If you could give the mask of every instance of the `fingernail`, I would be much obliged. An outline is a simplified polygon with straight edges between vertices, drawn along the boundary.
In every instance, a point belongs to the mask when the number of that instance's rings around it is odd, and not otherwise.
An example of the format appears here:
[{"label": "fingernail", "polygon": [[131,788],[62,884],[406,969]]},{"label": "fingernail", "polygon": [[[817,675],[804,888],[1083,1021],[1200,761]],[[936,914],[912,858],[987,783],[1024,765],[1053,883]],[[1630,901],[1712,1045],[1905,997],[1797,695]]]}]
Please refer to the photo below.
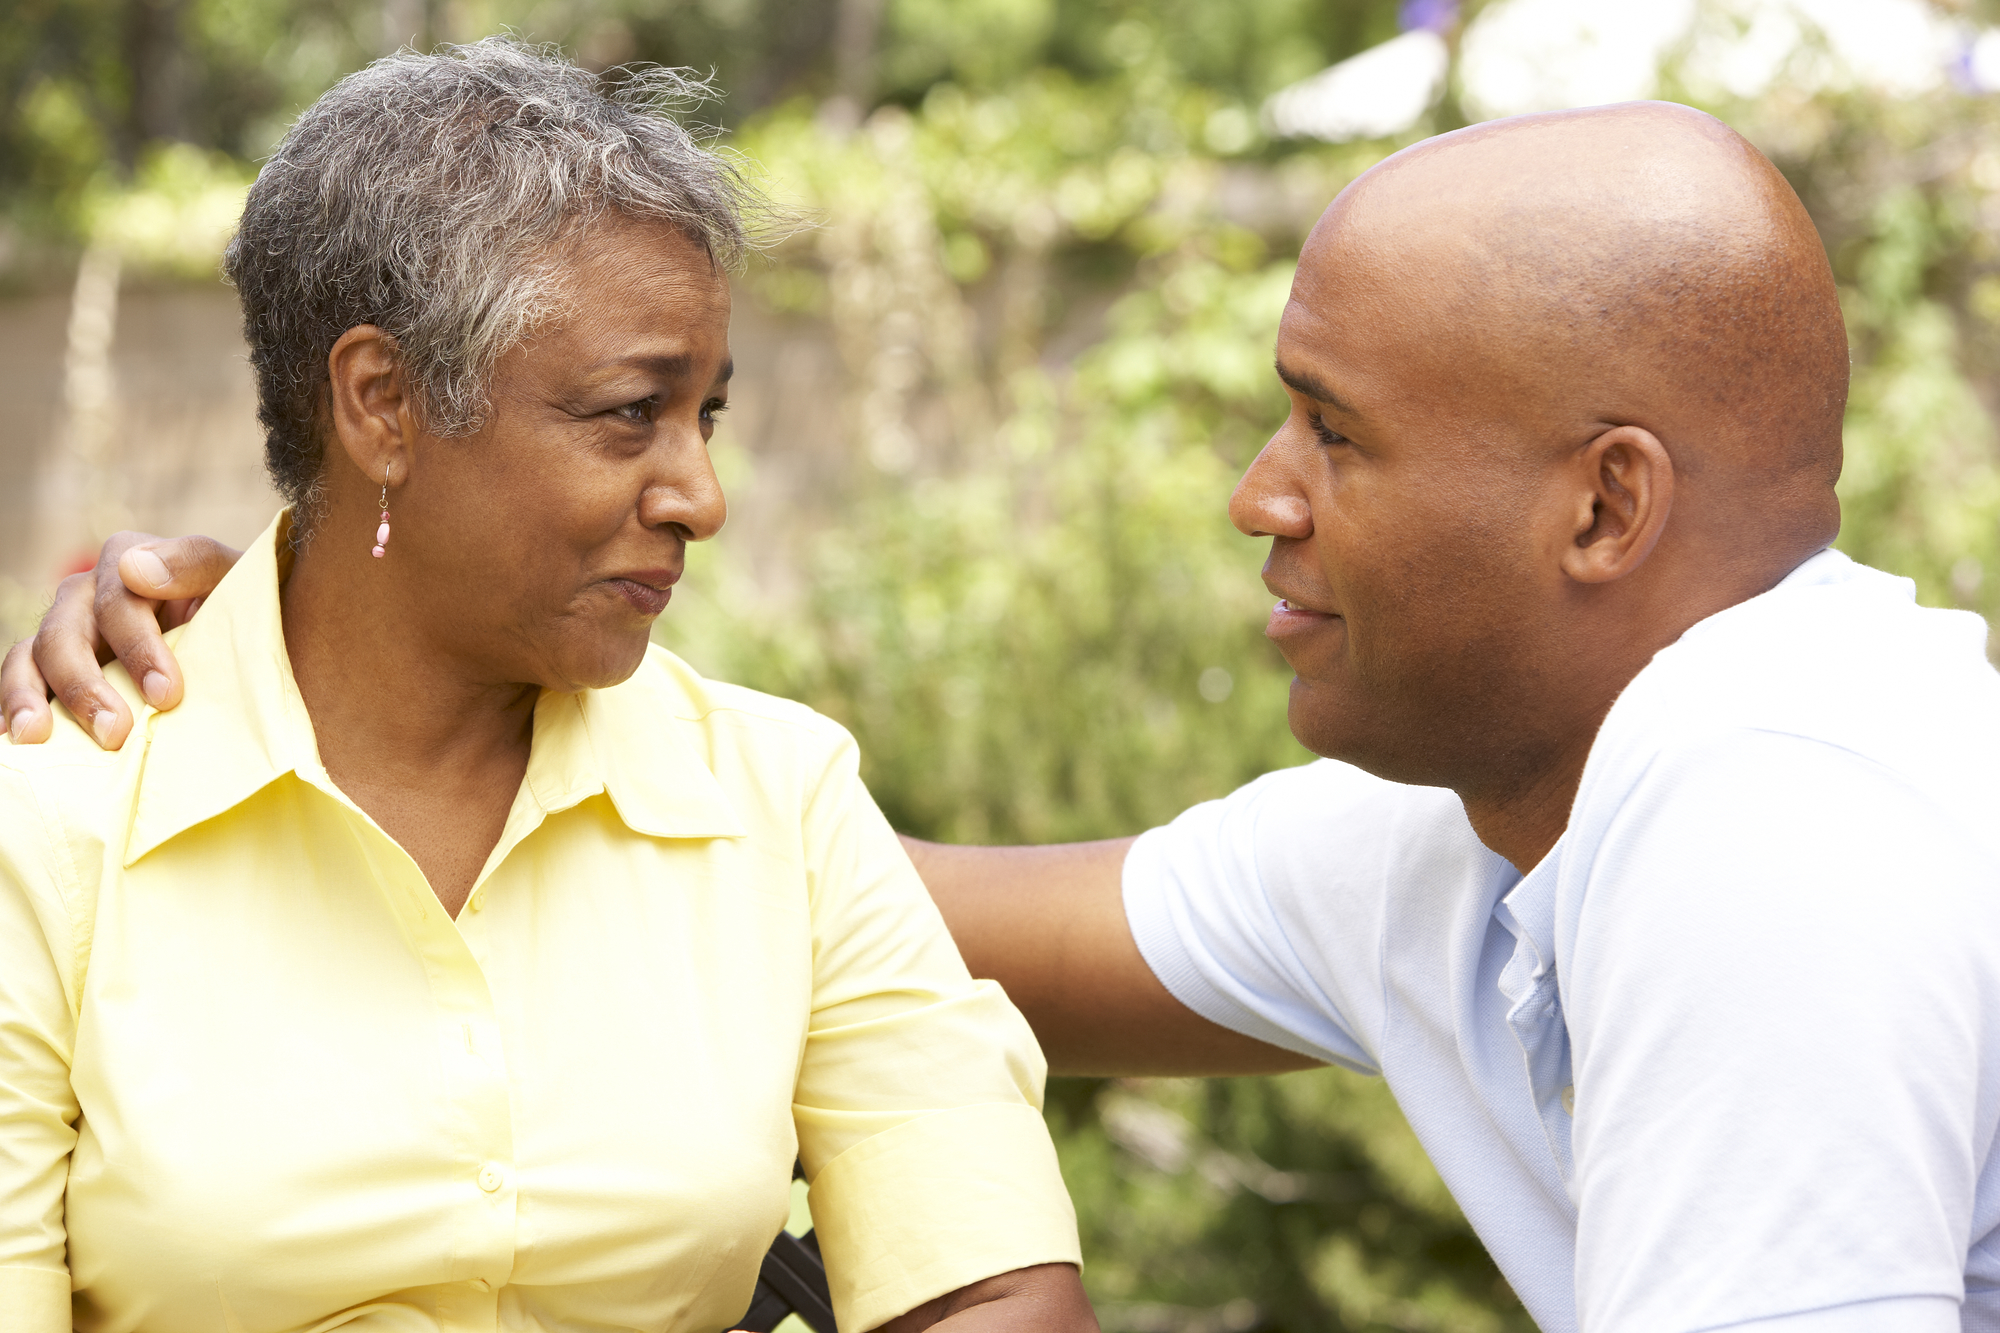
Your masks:
[{"label": "fingernail", "polygon": [[149,703],[156,708],[163,707],[169,691],[169,682],[162,672],[155,670],[146,672],[141,683],[142,693]]},{"label": "fingernail", "polygon": [[163,587],[168,583],[170,575],[163,561],[152,550],[138,549],[130,552],[130,557],[137,571],[154,587]]},{"label": "fingernail", "polygon": [[8,733],[10,741],[15,744],[20,744],[22,735],[26,728],[28,710],[24,708],[16,712],[8,721]]},{"label": "fingernail", "polygon": [[117,720],[116,715],[109,710],[99,710],[92,717],[91,732],[101,747],[108,747],[108,738]]}]

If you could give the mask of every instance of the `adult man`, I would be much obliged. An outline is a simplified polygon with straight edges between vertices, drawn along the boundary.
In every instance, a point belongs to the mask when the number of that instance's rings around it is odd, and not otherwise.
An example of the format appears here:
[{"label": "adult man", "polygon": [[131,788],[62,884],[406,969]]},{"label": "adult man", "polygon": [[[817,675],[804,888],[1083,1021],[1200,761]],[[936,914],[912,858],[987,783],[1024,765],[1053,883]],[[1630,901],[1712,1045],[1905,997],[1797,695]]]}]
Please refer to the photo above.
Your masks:
[{"label": "adult man", "polygon": [[[1976,617],[1916,609],[1905,585],[1823,550],[1835,532],[1846,344],[1826,258],[1797,199],[1766,160],[1709,117],[1647,103],[1497,122],[1428,142],[1386,161],[1340,195],[1309,239],[1276,347],[1293,410],[1231,501],[1238,527],[1271,538],[1272,634],[1293,666],[1292,729],[1331,762],[1273,775],[1136,840],[1057,849],[912,849],[975,973],[1002,979],[1061,1069],[1077,1072],[1242,1072],[1330,1060],[1384,1072],[1445,1179],[1545,1330],[2000,1330],[2000,1171],[1990,1153],[2000,1117],[1999,689]],[[66,700],[90,710],[90,626],[79,595],[45,654]],[[171,692],[171,667],[126,610],[116,641]],[[5,708],[40,689],[15,653]],[[150,589],[162,597],[197,594],[210,572]]]}]

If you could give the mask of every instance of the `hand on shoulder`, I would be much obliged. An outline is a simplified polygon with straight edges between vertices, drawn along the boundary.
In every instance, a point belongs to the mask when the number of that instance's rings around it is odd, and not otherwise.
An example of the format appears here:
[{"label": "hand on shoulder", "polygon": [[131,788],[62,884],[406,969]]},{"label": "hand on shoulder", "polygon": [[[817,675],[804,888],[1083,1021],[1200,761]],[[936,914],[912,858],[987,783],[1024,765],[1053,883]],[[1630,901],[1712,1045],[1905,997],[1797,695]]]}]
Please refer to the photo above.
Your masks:
[{"label": "hand on shoulder", "polygon": [[172,709],[183,697],[179,666],[162,638],[163,632],[185,622],[234,565],[242,552],[203,536],[164,539],[138,532],[119,532],[104,543],[95,569],[63,580],[34,637],[14,644],[0,664],[0,713],[14,745],[45,743],[54,732],[50,698],[58,699],[105,750],[118,750],[132,729],[133,713],[105,677],[101,667],[114,657],[124,665],[148,702],[157,709]]}]

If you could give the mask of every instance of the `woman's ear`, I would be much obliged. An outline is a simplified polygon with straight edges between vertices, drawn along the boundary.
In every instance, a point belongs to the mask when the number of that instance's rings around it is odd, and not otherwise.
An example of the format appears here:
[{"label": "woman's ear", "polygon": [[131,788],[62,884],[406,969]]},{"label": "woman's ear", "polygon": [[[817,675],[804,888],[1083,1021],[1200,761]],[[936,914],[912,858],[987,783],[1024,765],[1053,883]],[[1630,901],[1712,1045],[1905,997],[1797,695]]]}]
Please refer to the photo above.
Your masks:
[{"label": "woman's ear", "polygon": [[361,325],[348,329],[334,344],[328,355],[330,413],[336,437],[345,453],[364,475],[379,482],[393,473],[408,474],[407,446],[416,429],[394,338],[375,325]]},{"label": "woman's ear", "polygon": [[1630,573],[1644,563],[1659,540],[1672,507],[1675,475],[1671,458],[1656,436],[1639,426],[1619,426],[1597,435],[1577,455],[1573,464],[1575,507],[1571,540],[1561,556],[1561,567],[1571,579],[1585,584],[1609,583]]}]

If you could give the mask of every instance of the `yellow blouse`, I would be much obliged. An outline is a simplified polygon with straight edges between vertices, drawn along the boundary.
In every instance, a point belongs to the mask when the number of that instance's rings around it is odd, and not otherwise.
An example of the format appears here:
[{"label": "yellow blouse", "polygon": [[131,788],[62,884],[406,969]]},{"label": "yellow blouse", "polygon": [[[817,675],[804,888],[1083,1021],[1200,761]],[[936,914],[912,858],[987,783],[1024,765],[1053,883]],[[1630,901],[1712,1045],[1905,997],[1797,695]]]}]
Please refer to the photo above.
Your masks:
[{"label": "yellow blouse", "polygon": [[971,980],[905,855],[861,783],[848,734],[802,706],[703,679],[659,649],[620,687],[539,699],[528,771],[500,837],[457,921],[444,913],[414,862],[328,780],[282,644],[276,524],[178,636],[187,697],[174,713],[153,714],[119,677],[141,723],[121,753],[104,754],[66,717],[46,747],[0,747],[0,1324],[11,1333],[126,1331],[722,1329],[747,1307],[763,1251],[785,1220],[793,1156],[803,1159],[841,1328],[860,1333],[932,1297],[1001,1271],[1079,1258],[1074,1219],[1039,1112],[1044,1066],[1030,1032],[997,986]]}]

